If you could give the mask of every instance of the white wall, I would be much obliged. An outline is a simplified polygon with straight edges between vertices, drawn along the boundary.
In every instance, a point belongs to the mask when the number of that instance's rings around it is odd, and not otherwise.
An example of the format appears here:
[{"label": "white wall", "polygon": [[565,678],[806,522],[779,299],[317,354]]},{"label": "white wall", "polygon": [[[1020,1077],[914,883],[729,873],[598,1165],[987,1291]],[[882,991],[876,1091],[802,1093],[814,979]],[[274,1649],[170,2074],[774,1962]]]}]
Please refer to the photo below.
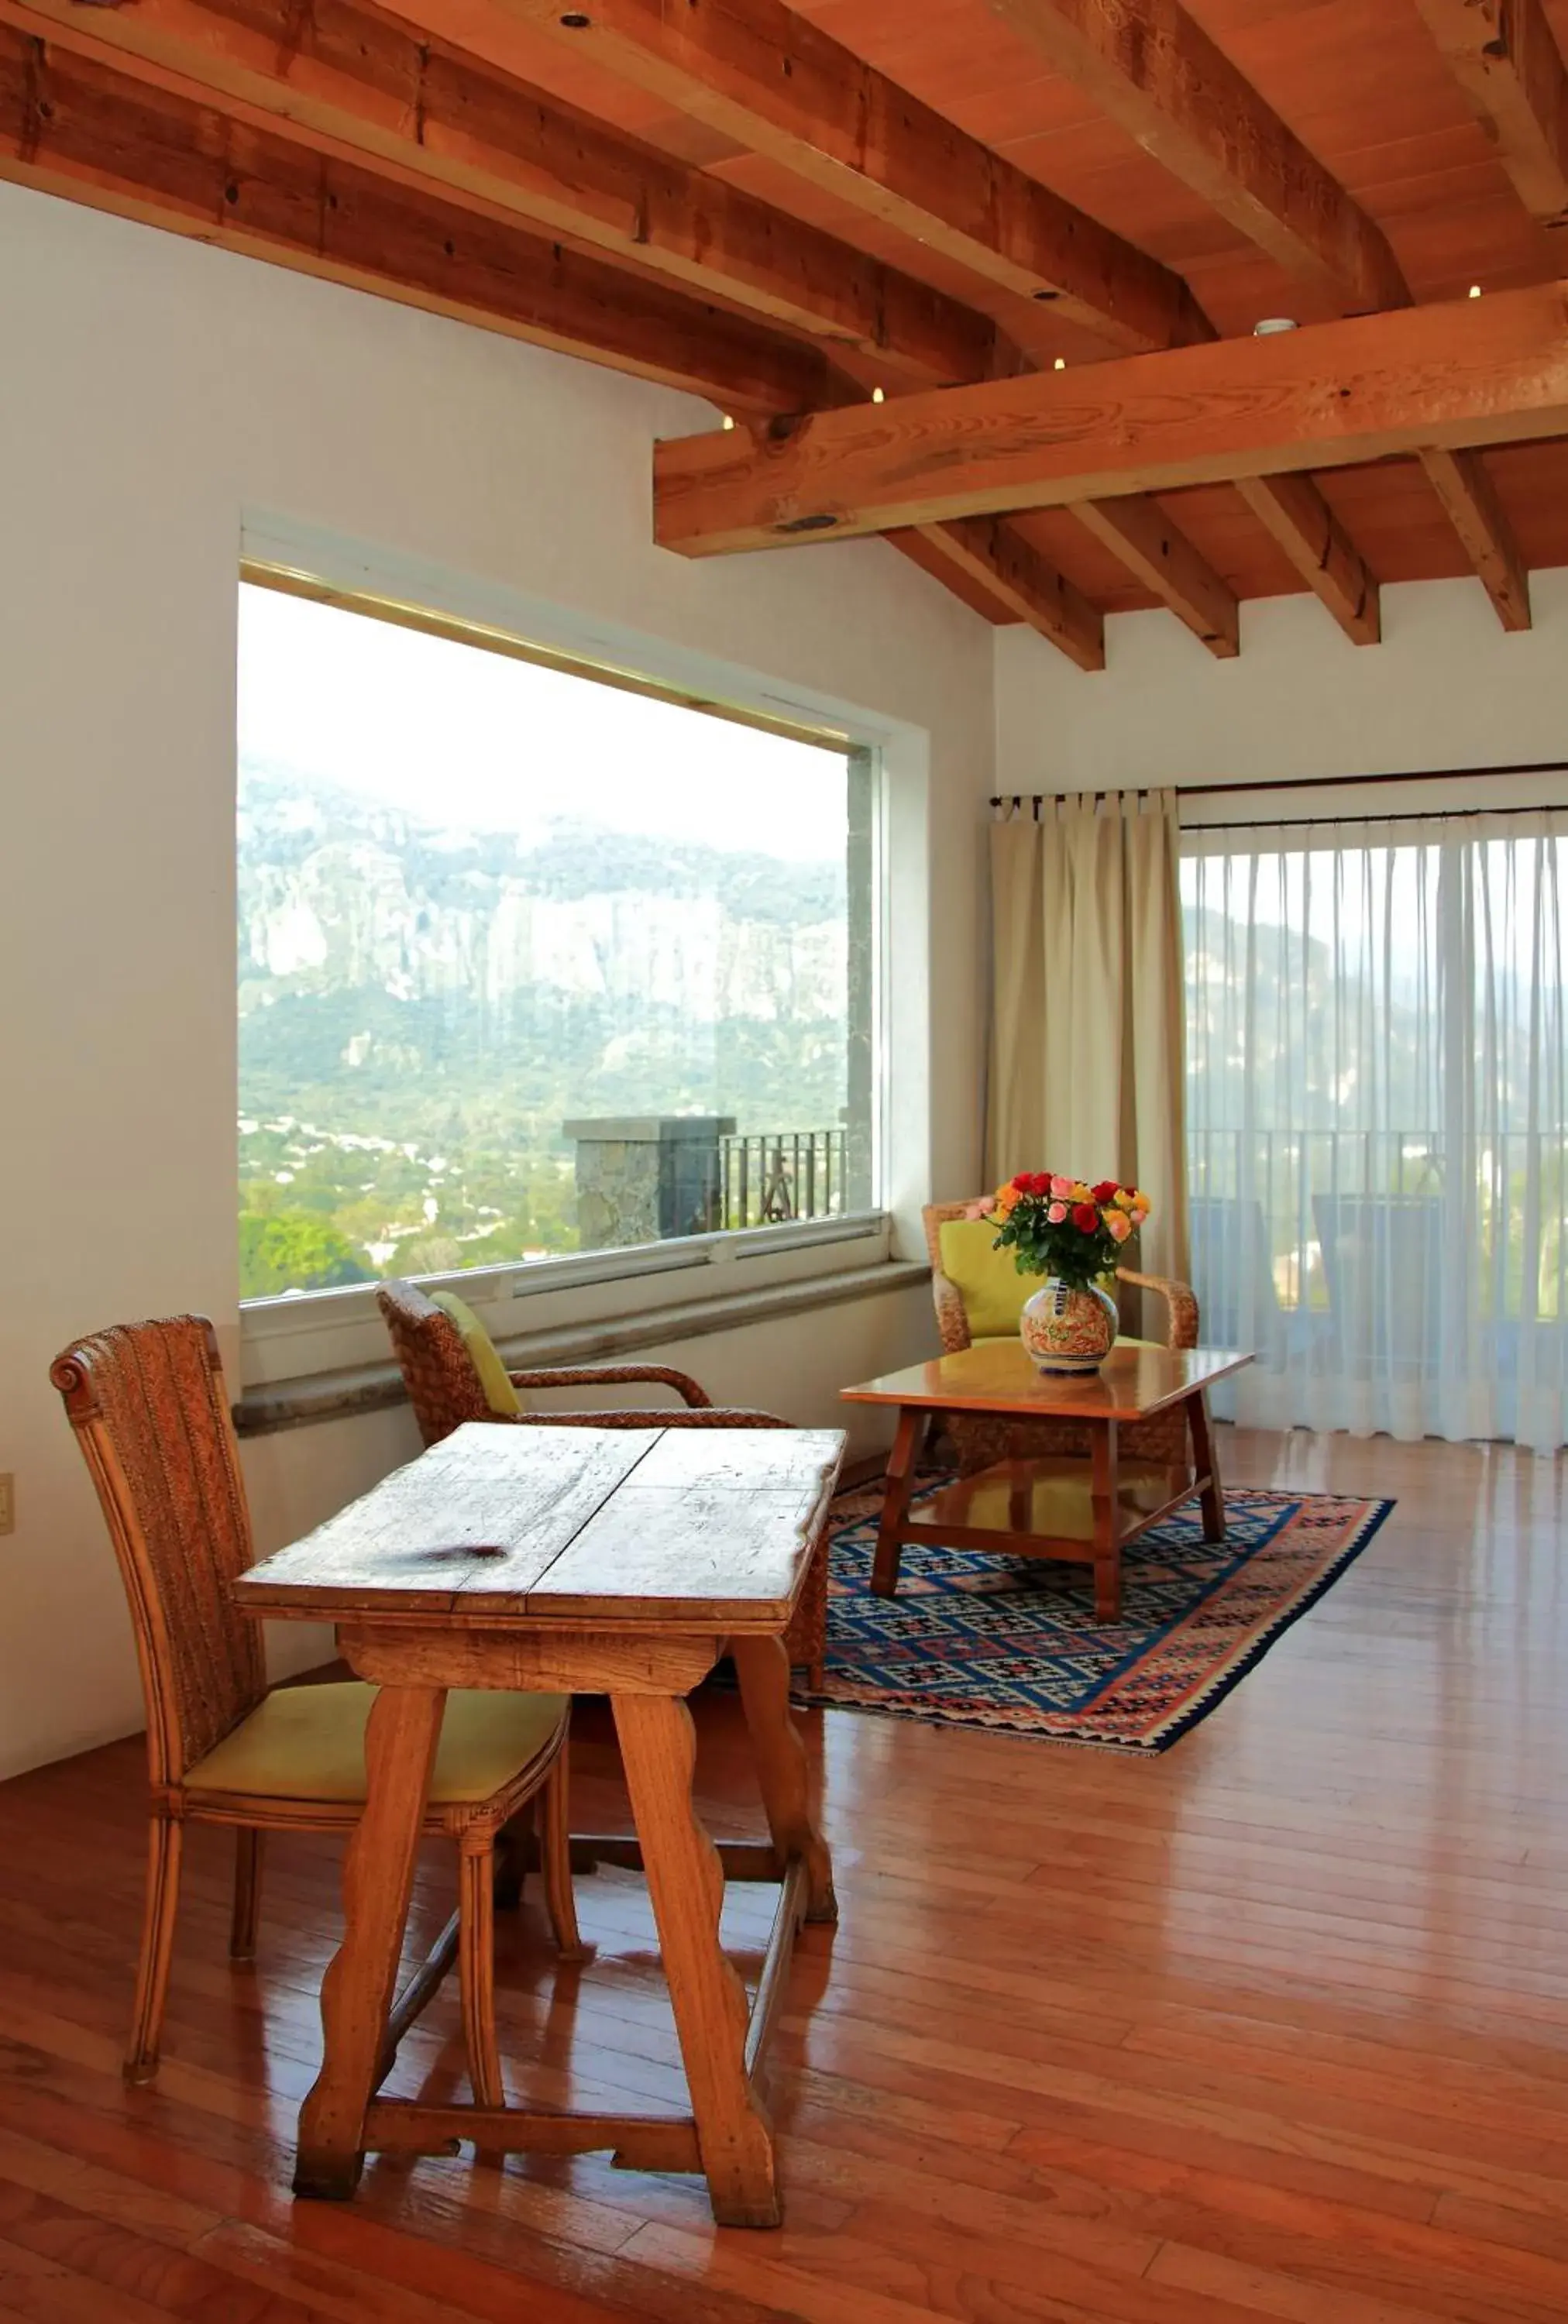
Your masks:
[{"label": "white wall", "polygon": [[[1111,621],[1105,672],[1081,674],[1030,632],[1016,629],[997,633],[998,788],[1003,791],[1280,780],[1568,759],[1568,570],[1533,576],[1534,629],[1505,634],[1478,580],[1395,586],[1383,590],[1384,643],[1353,647],[1314,597],[1259,600],[1242,606],[1241,656],[1217,661],[1167,612],[1148,612]],[[1472,806],[1469,785],[1373,794],[1373,811],[1418,804]],[[1331,811],[1341,804],[1285,795],[1245,806],[1248,816]],[[1184,820],[1220,819],[1237,807],[1211,799],[1184,807]],[[1568,796],[1568,778],[1545,787],[1555,798]]]},{"label": "white wall", "polygon": [[[893,993],[891,1046],[903,1073],[902,1153],[910,1170],[909,1091],[936,1085],[927,1167],[910,1171],[906,1194],[973,1184],[976,1167],[978,800],[991,786],[992,645],[986,627],[881,543],[850,544],[701,566],[650,546],[650,442],[712,423],[708,407],[558,357],[0,184],[0,436],[8,455],[0,528],[0,1468],[16,1473],[17,1533],[0,1544],[0,1775],[130,1729],[141,1722],[129,1632],[108,1547],[46,1368],[72,1335],[116,1319],[194,1308],[218,1319],[231,1356],[236,1312],[233,796],[235,586],[242,518],[290,520],[556,602],[929,732],[929,785],[897,822],[902,944],[933,954],[929,1035],[923,991]],[[852,1326],[840,1307],[821,1332],[700,1342],[691,1366],[720,1389],[819,1417],[835,1379],[917,1352],[920,1304],[901,1294]],[[262,1546],[326,1513],[404,1449],[397,1416],[291,1433],[252,1449]]]}]

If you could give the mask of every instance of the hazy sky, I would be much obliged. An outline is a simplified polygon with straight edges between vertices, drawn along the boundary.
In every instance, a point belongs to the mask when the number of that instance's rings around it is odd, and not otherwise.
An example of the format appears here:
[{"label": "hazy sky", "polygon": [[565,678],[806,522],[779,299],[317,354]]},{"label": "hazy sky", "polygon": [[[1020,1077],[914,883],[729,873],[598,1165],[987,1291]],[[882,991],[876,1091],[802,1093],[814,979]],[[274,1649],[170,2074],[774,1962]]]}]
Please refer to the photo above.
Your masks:
[{"label": "hazy sky", "polygon": [[602,823],[619,830],[803,861],[841,858],[844,836],[846,763],[843,755],[261,586],[242,586],[239,632],[239,739],[241,758],[281,762],[438,824],[536,835],[555,817]]}]

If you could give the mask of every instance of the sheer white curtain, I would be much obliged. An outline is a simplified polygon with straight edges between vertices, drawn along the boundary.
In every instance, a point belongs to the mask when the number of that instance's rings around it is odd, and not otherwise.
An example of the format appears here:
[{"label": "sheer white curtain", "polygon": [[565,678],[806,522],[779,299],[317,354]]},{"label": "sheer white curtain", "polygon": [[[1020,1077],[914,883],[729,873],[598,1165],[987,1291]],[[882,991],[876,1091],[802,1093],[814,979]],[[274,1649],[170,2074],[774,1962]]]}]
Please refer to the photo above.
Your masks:
[{"label": "sheer white curtain", "polygon": [[1259,1360],[1216,1405],[1244,1421],[1416,1436],[1508,1438],[1545,1452],[1563,1445],[1568,1406],[1568,972],[1563,903],[1568,878],[1568,811],[1183,835],[1192,1265],[1208,1342],[1252,1346]]}]

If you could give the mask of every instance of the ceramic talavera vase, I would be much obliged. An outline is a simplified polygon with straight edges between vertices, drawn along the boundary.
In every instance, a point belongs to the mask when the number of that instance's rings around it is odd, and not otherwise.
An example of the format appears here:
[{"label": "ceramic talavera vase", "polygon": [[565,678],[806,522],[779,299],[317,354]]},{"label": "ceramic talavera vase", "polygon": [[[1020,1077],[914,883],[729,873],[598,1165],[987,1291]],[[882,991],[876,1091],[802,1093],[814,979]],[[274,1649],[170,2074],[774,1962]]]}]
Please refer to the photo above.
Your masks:
[{"label": "ceramic talavera vase", "polygon": [[1080,1375],[1094,1373],[1110,1351],[1119,1330],[1119,1314],[1111,1297],[1095,1285],[1081,1289],[1052,1276],[1024,1304],[1020,1316],[1020,1334],[1025,1350],[1038,1370],[1047,1375]]}]

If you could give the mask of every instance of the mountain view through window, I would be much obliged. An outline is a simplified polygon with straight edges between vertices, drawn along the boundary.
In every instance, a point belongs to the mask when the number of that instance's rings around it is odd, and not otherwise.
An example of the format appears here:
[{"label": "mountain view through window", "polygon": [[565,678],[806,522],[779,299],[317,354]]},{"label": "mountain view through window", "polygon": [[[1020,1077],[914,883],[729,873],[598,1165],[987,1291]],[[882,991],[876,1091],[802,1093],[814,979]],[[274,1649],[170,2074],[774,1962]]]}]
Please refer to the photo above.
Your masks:
[{"label": "mountain view through window", "polygon": [[241,586],[238,790],[240,1235],[242,1296],[252,1298],[405,1274],[428,1274],[864,1209],[871,1204],[872,770],[866,753],[807,742],[278,589]]}]

